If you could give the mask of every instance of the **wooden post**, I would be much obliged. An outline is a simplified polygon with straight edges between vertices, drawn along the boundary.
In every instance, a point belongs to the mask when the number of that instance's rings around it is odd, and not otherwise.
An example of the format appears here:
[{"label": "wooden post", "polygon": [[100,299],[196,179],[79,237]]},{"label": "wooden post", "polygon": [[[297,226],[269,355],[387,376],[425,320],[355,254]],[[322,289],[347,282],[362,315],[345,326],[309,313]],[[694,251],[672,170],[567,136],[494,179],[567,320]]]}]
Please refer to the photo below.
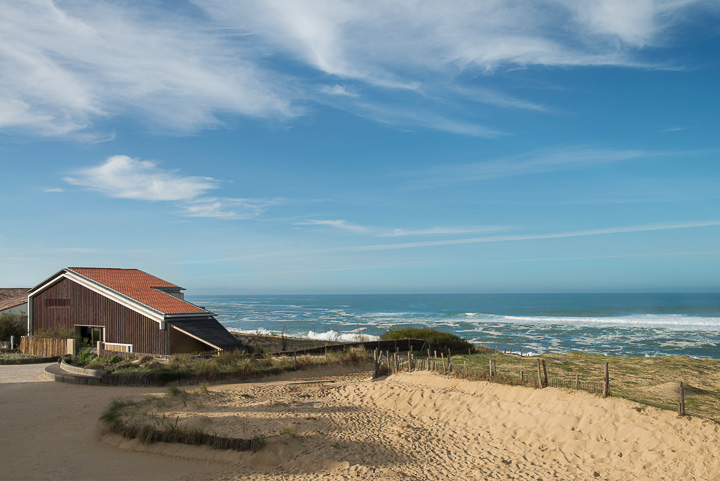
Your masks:
[{"label": "wooden post", "polygon": [[[297,370],[297,353],[298,352],[294,351],[294,369]],[[376,355],[375,357],[377,357]]]},{"label": "wooden post", "polygon": [[679,410],[678,414],[681,416],[685,416],[685,409],[684,388],[682,380],[681,382],[680,380],[679,385],[680,401],[679,406]]},{"label": "wooden post", "polygon": [[608,395],[609,391],[609,367],[608,362],[605,363],[604,372],[603,397],[605,398]]},{"label": "wooden post", "polygon": [[524,371],[521,370],[520,374],[521,380],[521,384],[524,384]]},{"label": "wooden post", "polygon": [[445,362],[444,353],[441,352],[441,356],[442,364],[443,374],[445,374]]},{"label": "wooden post", "polygon": [[575,386],[576,390],[580,390],[579,374],[576,373],[575,378]]},{"label": "wooden post", "polygon": [[467,361],[464,361],[464,368],[465,374],[467,377],[468,372],[467,363]]},{"label": "wooden post", "polygon": [[468,348],[468,355],[471,355],[471,348]]},{"label": "wooden post", "polygon": [[543,358],[542,362],[542,366],[544,377],[544,386],[548,386],[548,378],[545,360]]},{"label": "wooden post", "polygon": [[538,383],[538,387],[543,389],[542,369],[541,361],[538,357],[537,361],[537,365]]},{"label": "wooden post", "polygon": [[493,376],[493,362],[492,357],[489,357],[489,377],[492,378]]},{"label": "wooden post", "polygon": [[[408,372],[411,372],[411,356],[412,354],[410,350],[409,350],[407,354],[408,364]],[[410,342],[409,340],[408,342]]]}]

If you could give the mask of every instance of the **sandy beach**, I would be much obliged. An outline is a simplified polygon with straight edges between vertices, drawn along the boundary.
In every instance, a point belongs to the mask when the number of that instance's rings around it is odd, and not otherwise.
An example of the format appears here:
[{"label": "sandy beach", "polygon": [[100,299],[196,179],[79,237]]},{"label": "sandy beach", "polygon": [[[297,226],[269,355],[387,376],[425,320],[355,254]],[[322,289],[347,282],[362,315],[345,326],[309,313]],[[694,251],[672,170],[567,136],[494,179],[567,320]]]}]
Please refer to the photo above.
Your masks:
[{"label": "sandy beach", "polygon": [[269,444],[258,453],[242,453],[160,443],[150,446],[104,433],[96,419],[111,399],[168,392],[161,388],[116,388],[67,385],[40,380],[41,366],[0,366],[0,398],[3,466],[0,479],[191,479],[195,480],[426,479],[620,480],[631,479],[715,479],[720,469],[720,433],[716,424],[616,399],[549,388],[542,390],[452,379],[428,373],[405,373],[373,381],[368,372],[316,370],[258,383],[211,386],[209,395],[192,396],[186,404],[177,399],[169,403],[166,414],[186,426],[196,425],[223,435],[238,437],[264,436]]}]

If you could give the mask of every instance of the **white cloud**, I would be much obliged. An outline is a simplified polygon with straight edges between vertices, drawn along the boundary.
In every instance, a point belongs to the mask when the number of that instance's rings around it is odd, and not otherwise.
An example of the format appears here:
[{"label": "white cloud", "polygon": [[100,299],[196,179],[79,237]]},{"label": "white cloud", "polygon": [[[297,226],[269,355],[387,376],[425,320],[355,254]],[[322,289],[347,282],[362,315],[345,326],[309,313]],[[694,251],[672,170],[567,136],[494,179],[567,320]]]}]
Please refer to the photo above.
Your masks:
[{"label": "white cloud", "polygon": [[370,229],[364,226],[349,223],[344,220],[307,220],[309,221],[296,222],[292,225],[319,226],[325,226],[334,228],[358,234],[368,233]]},{"label": "white cloud", "polygon": [[211,197],[205,196],[209,191],[219,188],[220,182],[210,177],[189,176],[182,174],[178,171],[162,169],[156,162],[136,159],[123,155],[116,155],[108,158],[103,164],[76,171],[73,176],[64,178],[68,183],[99,191],[111,197],[151,201],[164,201],[175,202],[183,216],[225,219],[250,219],[261,215],[267,207],[280,204],[282,200],[260,200],[233,198]]},{"label": "white cloud", "polygon": [[65,178],[68,183],[89,188],[100,191],[112,197],[156,201],[168,201],[191,200],[218,186],[218,181],[208,177],[185,176],[176,171],[162,170],[155,162],[136,159],[123,155],[116,155],[109,158],[100,165],[79,170],[74,176]]},{"label": "white cloud", "polygon": [[59,193],[64,192],[64,189],[60,188],[48,188],[44,190],[44,192],[49,193]]},{"label": "white cloud", "polygon": [[[222,125],[226,115],[289,119],[302,113],[294,101],[336,101],[336,106],[380,122],[441,130],[464,135],[494,136],[495,130],[462,117],[460,106],[425,122],[416,120],[441,107],[447,108],[447,99],[459,95],[502,108],[546,110],[545,106],[501,92],[482,89],[482,76],[498,70],[532,66],[612,66],[652,68],[640,53],[643,46],[661,46],[668,41],[666,33],[698,8],[713,9],[712,4],[701,0],[550,0],[418,2],[414,0],[332,0],[266,0],[260,1],[208,0],[186,3],[172,2],[165,10],[157,3],[72,0],[55,3],[49,0],[0,1],[0,129],[26,131],[38,135],[61,136],[74,135],[85,140],[108,138],[95,126],[117,115],[144,121],[156,129],[185,132]],[[373,89],[383,97],[394,96],[404,114],[393,116],[379,110]],[[477,92],[461,94],[459,77],[466,72],[476,73]],[[421,112],[412,109],[418,94],[432,105]],[[357,90],[344,87],[348,81],[356,85]]]},{"label": "white cloud", "polygon": [[190,130],[216,125],[220,122],[218,115],[224,112],[261,117],[294,115],[285,92],[276,75],[270,77],[256,65],[252,52],[235,48],[223,35],[208,30],[202,21],[171,12],[157,12],[152,7],[135,8],[111,2],[65,2],[56,4],[50,1],[27,0],[22,2],[6,1],[0,3],[0,89],[0,128],[26,129],[42,135],[62,135],[88,128],[95,122],[113,115],[123,114],[151,119],[157,124],[173,130]]}]

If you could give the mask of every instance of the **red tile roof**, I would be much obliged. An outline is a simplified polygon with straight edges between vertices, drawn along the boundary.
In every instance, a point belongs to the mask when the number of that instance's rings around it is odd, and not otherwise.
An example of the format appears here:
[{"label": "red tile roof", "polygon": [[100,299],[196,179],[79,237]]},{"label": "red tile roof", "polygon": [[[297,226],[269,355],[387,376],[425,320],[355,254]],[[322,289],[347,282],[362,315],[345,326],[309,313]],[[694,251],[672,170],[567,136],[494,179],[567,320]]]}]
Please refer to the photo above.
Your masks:
[{"label": "red tile roof", "polygon": [[68,268],[68,270],[79,274],[118,292],[160,312],[167,314],[205,313],[210,314],[206,310],[157,289],[158,288],[170,288],[181,289],[180,287],[170,283],[137,269],[99,268]]}]

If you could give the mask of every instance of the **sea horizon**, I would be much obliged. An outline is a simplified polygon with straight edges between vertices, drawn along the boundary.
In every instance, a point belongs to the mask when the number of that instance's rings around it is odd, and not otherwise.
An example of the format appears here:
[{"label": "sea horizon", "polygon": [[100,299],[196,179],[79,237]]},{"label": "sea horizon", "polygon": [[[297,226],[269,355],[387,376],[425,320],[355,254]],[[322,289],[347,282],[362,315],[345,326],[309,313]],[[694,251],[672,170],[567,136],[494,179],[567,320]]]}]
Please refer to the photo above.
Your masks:
[{"label": "sea horizon", "polygon": [[215,313],[219,321],[230,330],[249,333],[278,334],[284,331],[289,335],[316,339],[350,341],[361,339],[374,340],[385,330],[404,327],[427,327],[451,332],[479,345],[487,345],[530,354],[559,353],[578,351],[609,355],[634,356],[654,356],[685,355],[702,358],[720,358],[720,293],[565,293],[453,294],[300,294],[188,295],[187,299]]}]

